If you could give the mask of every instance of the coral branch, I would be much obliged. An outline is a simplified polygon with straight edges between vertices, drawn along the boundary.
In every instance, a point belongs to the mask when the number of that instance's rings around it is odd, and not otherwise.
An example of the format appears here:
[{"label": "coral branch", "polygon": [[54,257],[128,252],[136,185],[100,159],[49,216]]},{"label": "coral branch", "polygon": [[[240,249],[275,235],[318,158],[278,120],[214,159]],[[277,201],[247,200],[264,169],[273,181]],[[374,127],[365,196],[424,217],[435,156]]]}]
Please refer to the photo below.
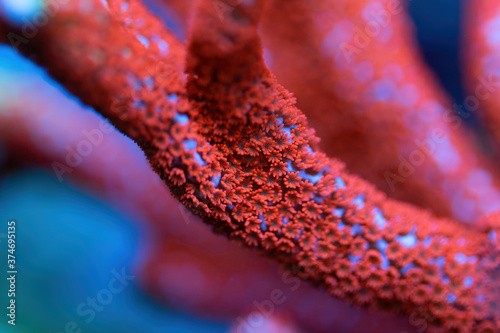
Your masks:
[{"label": "coral branch", "polygon": [[498,32],[500,28],[500,3],[493,1],[477,0],[479,1],[465,1],[465,26],[463,38],[465,47],[463,54],[467,87],[470,94],[465,101],[468,108],[475,112],[488,130],[495,150],[497,161],[500,160],[500,115],[498,111],[500,107],[500,43],[498,37]]},{"label": "coral branch", "polygon": [[440,215],[470,222],[499,209],[500,189],[499,174],[477,151],[476,139],[468,132],[464,119],[471,115],[466,109],[452,108],[452,104],[419,55],[411,25],[401,1],[386,0],[374,2],[369,0],[351,1],[322,0],[316,1],[295,0],[285,1],[273,0],[265,14],[262,26],[263,41],[269,55],[270,68],[277,77],[278,81],[297,96],[298,104],[321,139],[320,147],[329,155],[342,159],[350,171],[368,180],[392,197],[429,209]]},{"label": "coral branch", "polygon": [[[348,303],[333,299],[325,292],[306,283],[301,283],[288,272],[280,272],[278,264],[220,235],[216,235],[197,217],[188,213],[179,202],[171,197],[168,189],[153,171],[136,145],[118,132],[103,126],[103,120],[91,111],[83,108],[60,92],[48,82],[42,82],[39,76],[21,71],[22,76],[11,75],[10,79],[17,80],[15,85],[11,85],[2,92],[11,97],[0,107],[0,141],[7,146],[8,165],[13,166],[11,161],[18,158],[22,164],[36,162],[54,172],[58,179],[70,182],[90,191],[138,223],[140,227],[151,228],[153,239],[141,236],[141,240],[152,250],[139,271],[138,282],[149,295],[171,307],[199,315],[232,320],[259,308],[254,305],[265,303],[280,290],[283,295],[276,305],[275,312],[293,318],[293,322],[305,332],[328,333],[334,329],[340,332],[361,333],[374,333],[396,331],[412,332],[411,326],[406,318],[352,307]],[[82,142],[87,142],[89,132],[97,144],[90,155],[83,157],[75,168],[74,160],[67,161],[69,156],[74,159]],[[0,77],[17,71],[0,70]],[[30,99],[17,99],[21,95],[29,95]],[[96,132],[103,134],[101,143]],[[246,326],[238,319],[239,326]]]},{"label": "coral branch", "polygon": [[[141,146],[153,167],[171,189],[174,196],[218,231],[285,264],[300,277],[326,289],[334,296],[362,306],[412,315],[426,314],[430,326],[451,331],[496,330],[500,328],[498,305],[500,290],[496,276],[499,270],[497,225],[480,232],[388,199],[365,182],[347,173],[340,162],[326,157],[318,148],[318,140],[286,90],[277,84],[271,73],[261,66],[262,55],[252,52],[259,49],[252,8],[236,7],[234,21],[217,22],[210,1],[202,1],[193,28],[194,34],[189,47],[189,83],[179,69],[183,65],[182,46],[137,1],[108,1],[110,16],[98,9],[85,13],[76,6],[54,18],[24,50],[25,54],[35,54],[39,62],[86,103],[93,106]],[[222,72],[222,59],[229,61],[231,71],[240,60],[246,66],[239,79],[236,71]],[[238,60],[225,58],[241,54],[240,50],[252,50],[251,54]],[[114,100],[119,100],[123,107],[117,109]],[[119,25],[127,27],[126,32],[121,31]],[[241,7],[251,3],[243,1]]]}]

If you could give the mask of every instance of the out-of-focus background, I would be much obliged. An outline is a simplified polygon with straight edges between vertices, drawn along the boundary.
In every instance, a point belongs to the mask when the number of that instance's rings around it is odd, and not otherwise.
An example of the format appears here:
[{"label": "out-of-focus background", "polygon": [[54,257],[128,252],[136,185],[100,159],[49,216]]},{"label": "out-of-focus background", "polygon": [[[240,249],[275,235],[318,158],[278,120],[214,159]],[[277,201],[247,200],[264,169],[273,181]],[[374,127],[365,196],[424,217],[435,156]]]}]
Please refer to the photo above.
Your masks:
[{"label": "out-of-focus background", "polygon": [[[0,282],[1,308],[0,332],[119,332],[123,333],[148,332],[228,332],[230,323],[208,318],[199,318],[159,303],[138,287],[137,272],[151,248],[149,241],[150,232],[142,221],[120,209],[119,203],[113,203],[69,179],[70,173],[58,174],[49,162],[40,167],[37,156],[31,156],[32,152],[22,150],[22,144],[13,149],[0,142],[0,264],[2,270]],[[443,85],[456,101],[463,100],[459,69],[460,0],[411,0],[409,6],[410,12],[416,24],[419,42],[428,64],[436,71]],[[49,107],[62,114],[67,109],[77,112],[85,112],[85,119],[99,119],[91,110],[82,106],[49,77],[45,72],[18,54],[10,47],[0,46],[0,114],[22,112],[24,108]],[[6,324],[5,316],[7,283],[6,279],[7,223],[10,219],[16,221],[17,308],[15,328]],[[41,4],[38,0],[0,0],[5,9],[9,9],[13,19],[23,19],[15,13],[29,12]],[[58,141],[54,134],[65,130],[39,118],[41,132],[33,140],[47,137],[55,147],[66,143]],[[129,154],[143,160],[140,150],[130,141],[114,133]],[[164,15],[170,28],[176,28],[175,15]],[[186,276],[186,283],[178,288],[193,288],[193,276]],[[120,159],[120,152],[114,152],[109,159]],[[19,135],[28,135],[20,130]]]}]

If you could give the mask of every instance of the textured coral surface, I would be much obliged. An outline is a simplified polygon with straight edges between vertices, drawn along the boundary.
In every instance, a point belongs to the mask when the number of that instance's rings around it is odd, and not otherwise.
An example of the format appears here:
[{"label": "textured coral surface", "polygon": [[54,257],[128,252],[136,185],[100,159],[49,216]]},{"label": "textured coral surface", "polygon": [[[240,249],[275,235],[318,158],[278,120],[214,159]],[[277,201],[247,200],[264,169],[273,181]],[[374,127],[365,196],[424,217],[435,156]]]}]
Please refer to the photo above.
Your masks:
[{"label": "textured coral surface", "polygon": [[[325,0],[319,1],[293,0],[284,2],[271,0],[268,12],[263,21],[264,41],[271,57],[270,68],[284,86],[292,91],[298,99],[298,106],[308,116],[308,121],[322,140],[320,146],[327,153],[344,161],[350,171],[360,175],[394,198],[427,208],[440,215],[471,222],[498,209],[499,198],[498,173],[476,149],[477,143],[468,131],[460,113],[452,104],[432,74],[425,66],[412,38],[413,28],[401,1],[347,1]],[[483,176],[494,180],[489,182],[478,182]]]},{"label": "textured coral surface", "polygon": [[[369,309],[415,316],[425,315],[432,330],[452,331],[496,331],[500,329],[499,306],[499,222],[494,216],[473,227],[464,225],[393,200],[363,180],[347,172],[343,163],[324,154],[315,135],[289,92],[278,83],[265,64],[257,24],[271,12],[273,3],[242,1],[223,13],[209,1],[201,1],[192,20],[188,45],[184,45],[137,1],[107,1],[104,8],[100,2],[88,2],[86,7],[73,2],[47,24],[30,43],[18,45],[24,54],[32,56],[69,90],[108,119],[141,147],[153,168],[170,188],[173,196],[220,233],[281,263],[290,272],[325,290],[332,296]],[[315,115],[312,95],[303,99],[312,121],[319,122],[325,111],[322,102],[338,110],[339,128],[330,133],[360,132],[344,139],[360,140],[372,134],[370,139],[395,144],[399,139],[379,137],[402,134],[406,139],[409,130],[401,127],[404,122],[390,115],[411,116],[389,103],[370,103],[341,94],[327,94],[336,101],[318,101],[320,107]],[[426,133],[435,126],[443,130],[438,140],[449,142],[447,152],[457,149],[458,161],[446,160],[445,167],[456,166],[443,178],[438,160],[427,159],[422,171],[436,172],[437,181],[415,177],[415,186],[407,193],[438,193],[425,198],[442,203],[454,203],[442,188],[447,181],[462,187],[460,180],[481,166],[466,141],[462,142],[445,121],[433,118],[436,105],[432,105],[432,111],[418,110],[435,122],[410,121]],[[416,74],[403,76],[414,84],[414,89],[403,84],[399,87],[410,94],[415,88],[426,100],[439,99],[429,87],[430,78]],[[346,111],[363,107],[381,109],[380,118],[362,117],[368,124],[366,130]],[[326,141],[339,149],[323,149],[347,159],[339,150],[344,149],[339,138],[326,135]],[[271,42],[273,58],[279,57],[279,46],[291,39],[267,33],[268,39],[278,38],[280,42]],[[491,190],[470,191],[459,191],[470,201],[484,202],[483,194]],[[388,97],[387,81],[381,85],[355,87]],[[471,210],[470,216],[478,217],[491,210],[495,202]],[[404,59],[411,58],[409,47],[391,43]],[[397,166],[375,166],[376,161],[387,161],[375,158],[367,164],[381,170],[394,170]],[[322,34],[311,29],[311,36],[300,40],[314,42]],[[338,77],[340,69],[328,68],[327,79]],[[341,12],[325,3],[322,12]],[[399,150],[390,147],[378,153],[391,155]],[[430,207],[426,201],[402,196],[406,199]],[[334,88],[351,82],[347,74]],[[385,120],[388,128],[370,133]],[[280,24],[287,25],[294,15],[287,15]],[[331,127],[315,124],[320,133]],[[386,63],[372,65],[378,69],[386,67]],[[398,159],[393,155],[386,159],[392,163]],[[290,85],[298,79],[289,75]],[[375,149],[367,147],[369,154],[375,154]],[[449,207],[439,213],[451,214]],[[297,86],[297,90],[307,93],[307,89]],[[412,136],[414,141],[427,137]],[[370,175],[381,177],[374,170]],[[327,24],[323,31],[333,29]],[[495,193],[486,197],[495,199]]]}]

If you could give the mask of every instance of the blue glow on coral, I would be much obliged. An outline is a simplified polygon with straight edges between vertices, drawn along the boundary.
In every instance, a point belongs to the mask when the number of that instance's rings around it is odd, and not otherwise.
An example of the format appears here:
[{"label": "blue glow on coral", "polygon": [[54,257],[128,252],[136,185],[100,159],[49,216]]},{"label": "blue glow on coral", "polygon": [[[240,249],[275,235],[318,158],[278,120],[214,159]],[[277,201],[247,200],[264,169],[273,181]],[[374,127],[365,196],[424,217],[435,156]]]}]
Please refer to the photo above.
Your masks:
[{"label": "blue glow on coral", "polygon": [[500,46],[500,17],[494,17],[496,18],[492,19],[484,24],[483,29],[483,33],[491,47],[496,48]]},{"label": "blue glow on coral", "polygon": [[461,264],[465,264],[467,261],[467,256],[461,253],[457,253],[454,258],[457,263]]},{"label": "blue glow on coral", "polygon": [[189,117],[187,115],[181,114],[177,114],[174,119],[177,122],[183,125],[186,125],[189,121]]},{"label": "blue glow on coral", "polygon": [[358,209],[360,209],[364,207],[364,195],[362,194],[360,195],[358,195],[351,203],[351,204],[356,205]]},{"label": "blue glow on coral", "polygon": [[276,120],[278,126],[281,126],[283,123],[283,118],[281,117],[277,117]]},{"label": "blue glow on coral", "polygon": [[317,194],[313,194],[313,200],[317,203],[321,203],[325,198],[323,197],[319,197],[315,195]]},{"label": "blue glow on coral", "polygon": [[344,213],[345,213],[345,209],[337,208],[333,210],[333,214],[339,217],[343,217]]},{"label": "blue glow on coral", "polygon": [[176,94],[169,94],[167,97],[167,99],[168,101],[173,103],[177,103],[178,99],[178,95]]},{"label": "blue glow on coral", "polygon": [[212,179],[212,183],[214,184],[214,187],[217,187],[219,185],[221,178],[221,174],[219,174],[215,175]]},{"label": "blue glow on coral", "polygon": [[134,108],[137,109],[145,109],[147,106],[145,102],[141,100],[134,100],[133,105]]},{"label": "blue glow on coral", "polygon": [[382,214],[381,210],[377,207],[371,212],[374,212],[374,217],[373,221],[377,226],[378,228],[382,230],[385,229],[386,224],[386,220]]},{"label": "blue glow on coral", "polygon": [[186,150],[192,150],[196,149],[197,145],[197,141],[193,139],[189,139],[191,140],[185,140],[184,143],[183,143]]},{"label": "blue glow on coral", "polygon": [[263,55],[264,61],[267,67],[270,68],[273,64],[273,59],[274,61],[272,54],[268,49],[264,48],[263,51]]},{"label": "blue glow on coral", "polygon": [[[283,127],[282,131],[285,132],[285,133],[288,139],[291,135],[291,129],[293,129],[297,127],[296,125],[293,125],[289,127]],[[310,150],[310,147],[309,148]],[[311,151],[312,153],[312,150]]]},{"label": "blue glow on coral", "polygon": [[348,255],[348,259],[352,262],[351,263],[355,264],[359,262],[362,258],[361,256],[357,257],[353,255],[349,254],[351,255]]},{"label": "blue glow on coral", "polygon": [[416,228],[414,226],[408,235],[403,236],[399,236],[394,239],[402,244],[400,245],[402,245],[407,248],[414,247],[417,243],[418,241],[416,236],[414,233]]},{"label": "blue glow on coral", "polygon": [[148,39],[145,37],[141,35],[136,34],[137,39],[147,48],[149,48],[150,43]]},{"label": "blue glow on coral", "polygon": [[442,256],[435,258],[431,258],[428,263],[435,264],[442,270],[445,264],[446,260],[443,256]]},{"label": "blue glow on coral", "polygon": [[153,42],[155,42],[160,50],[160,55],[167,55],[169,52],[169,44],[159,37],[159,36],[155,34],[151,38]]},{"label": "blue glow on coral", "polygon": [[385,240],[381,239],[379,240],[377,240],[376,245],[377,249],[381,252],[383,252],[385,253],[386,248],[387,250],[388,244]]},{"label": "blue glow on coral", "polygon": [[401,268],[401,273],[405,275],[410,269],[415,267],[416,266],[412,263],[409,264]]},{"label": "blue glow on coral", "polygon": [[382,260],[381,266],[384,270],[389,268],[390,267],[390,263],[385,253],[386,252],[382,253],[381,252]]},{"label": "blue glow on coral", "polygon": [[335,181],[335,185],[336,184],[338,189],[345,188],[346,186],[346,185],[342,178],[341,177],[337,177]]},{"label": "blue glow on coral", "polygon": [[304,178],[302,179],[309,180],[311,183],[316,184],[322,177],[324,172],[328,170],[328,167],[325,167],[325,168],[318,173],[319,174],[313,175],[307,174],[305,170],[301,170],[299,173],[299,177]]},{"label": "blue glow on coral", "polygon": [[387,102],[394,97],[397,90],[396,86],[392,80],[388,79],[381,79],[376,81],[369,86],[368,91],[368,96],[372,98],[377,101]]},{"label": "blue glow on coral", "polygon": [[446,172],[453,172],[457,170],[461,162],[461,159],[454,145],[447,139],[436,146],[436,152],[432,155],[438,164],[441,171]]},{"label": "blue glow on coral", "polygon": [[358,224],[354,224],[351,229],[351,234],[354,235],[363,234],[363,228]]},{"label": "blue glow on coral", "polygon": [[197,152],[196,152],[193,154],[194,156],[195,163],[196,162],[202,166],[205,166],[207,164],[201,157],[201,155]]},{"label": "blue glow on coral", "polygon": [[468,276],[470,277],[466,277],[464,280],[464,286],[467,288],[471,287],[474,281],[472,277]]},{"label": "blue glow on coral", "polygon": [[154,78],[150,76],[150,77],[145,78],[144,81],[145,86],[149,89],[152,90],[154,89]]},{"label": "blue glow on coral", "polygon": [[259,215],[259,219],[262,221],[261,225],[261,229],[262,231],[266,231],[267,229],[267,227],[265,219],[263,215]]}]

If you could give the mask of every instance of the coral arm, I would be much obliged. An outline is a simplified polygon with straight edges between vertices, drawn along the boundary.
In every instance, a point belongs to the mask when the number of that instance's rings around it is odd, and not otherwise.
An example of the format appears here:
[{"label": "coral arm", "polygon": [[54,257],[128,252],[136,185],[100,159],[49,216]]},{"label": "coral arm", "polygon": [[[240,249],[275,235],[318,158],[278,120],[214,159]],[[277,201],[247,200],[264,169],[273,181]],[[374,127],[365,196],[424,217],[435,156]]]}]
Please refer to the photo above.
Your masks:
[{"label": "coral arm", "polygon": [[[103,121],[94,111],[83,108],[60,92],[48,82],[41,81],[40,77],[23,71],[14,76],[7,74],[12,71],[0,69],[3,80],[12,80],[17,82],[2,92],[12,97],[3,102],[0,111],[0,142],[6,145],[8,159],[5,166],[11,167],[35,163],[54,172],[57,178],[90,191],[147,229],[151,228],[152,237],[140,237],[153,250],[146,257],[139,270],[138,282],[149,295],[172,307],[200,315],[232,320],[255,310],[255,302],[269,300],[275,289],[283,291],[282,304],[276,304],[275,312],[293,318],[293,322],[305,332],[331,332],[333,328],[341,332],[379,333],[394,330],[412,332],[411,328],[406,318],[355,308],[346,303],[332,298],[325,292],[306,283],[302,283],[288,273],[280,272],[277,263],[260,256],[255,252],[231,242],[224,236],[216,235],[197,217],[188,213],[178,201],[172,198],[166,186],[151,169],[143,154],[131,140],[103,125]],[[96,144],[91,154],[84,157],[76,167],[68,161],[68,146],[75,151],[88,137],[85,133],[91,133]],[[29,99],[14,98],[20,95],[30,95]],[[99,139],[98,130],[103,134],[102,143]]]},{"label": "coral arm", "polygon": [[[436,327],[475,329],[488,326],[498,330],[498,283],[492,280],[499,264],[495,257],[499,240],[493,230],[477,232],[402,204],[387,199],[365,182],[346,173],[341,162],[329,159],[317,149],[317,139],[307,127],[305,118],[295,107],[289,93],[277,84],[271,74],[261,68],[262,56],[254,54],[254,85],[249,89],[224,98],[237,107],[211,110],[204,105],[222,105],[215,96],[196,90],[209,83],[206,77],[191,73],[187,93],[184,89],[184,77],[178,70],[182,63],[175,43],[169,44],[169,53],[160,57],[161,47],[154,46],[168,37],[168,32],[146,31],[156,21],[136,2],[110,2],[109,8],[124,25],[140,21],[139,26],[129,30],[130,35],[121,33],[114,23],[106,25],[106,15],[84,15],[76,9],[72,14],[56,16],[23,51],[28,54],[36,54],[38,61],[86,103],[93,106],[139,144],[155,169],[170,187],[174,196],[219,231],[293,268],[299,276],[325,288],[334,296],[374,309],[387,309],[406,314],[429,312],[429,325]],[[211,36],[226,28],[210,9],[211,1],[202,2],[200,12],[212,15],[195,21],[193,31],[205,32],[207,43],[222,43],[217,49],[226,50],[225,39]],[[190,52],[189,58],[222,56],[206,54],[211,49],[201,48],[198,54]],[[239,42],[238,26],[230,26],[232,44]],[[223,88],[224,76],[214,76],[211,83]],[[248,36],[254,36],[251,16],[248,21]],[[254,42],[253,38],[246,38],[244,28],[242,42]],[[113,107],[115,98],[123,103],[121,108]],[[160,36],[160,41],[153,42],[154,35]],[[148,70],[157,68],[152,77]],[[135,20],[123,19],[132,14]],[[214,72],[214,68],[200,74]]]},{"label": "coral arm", "polygon": [[476,139],[468,131],[463,117],[471,115],[467,110],[452,110],[452,104],[421,59],[409,18],[401,1],[387,0],[374,2],[369,0],[351,1],[321,0],[317,1],[297,0],[286,1],[272,0],[262,21],[262,34],[269,66],[281,84],[294,93],[298,100],[298,105],[322,140],[319,145],[328,155],[341,159],[350,171],[368,180],[392,197],[431,210],[441,216],[448,216],[462,221],[471,222],[500,208],[499,174],[477,149]]},{"label": "coral arm", "polygon": [[[277,305],[274,312],[287,316],[305,332],[325,332],[374,333],[396,331],[414,332],[407,318],[353,307],[348,303],[332,298],[325,291],[299,281],[288,272],[280,272],[279,264],[216,234],[196,216],[189,214],[178,201],[171,197],[168,188],[152,170],[144,155],[130,139],[104,125],[100,116],[92,110],[81,106],[54,86],[54,82],[39,70],[27,72],[21,69],[35,67],[25,61],[20,63],[20,67],[0,68],[0,76],[4,82],[15,82],[1,90],[7,98],[0,109],[0,142],[6,145],[8,158],[6,166],[11,167],[34,162],[54,173],[57,178],[90,191],[147,229],[152,228],[152,237],[140,237],[152,250],[138,272],[138,282],[149,295],[171,307],[199,315],[231,320],[260,309],[254,303],[268,300],[278,290],[284,292]],[[78,153],[80,144],[88,139],[89,132],[96,144],[91,154],[74,164],[74,154],[68,154],[68,150]],[[99,139],[99,131],[103,134],[102,143]],[[16,98],[22,95],[30,98]]]},{"label": "coral arm", "polygon": [[[282,202],[265,201],[261,204],[269,210],[275,205],[279,207],[284,202],[291,201],[286,199],[286,194],[298,190],[302,194],[307,193],[307,185],[287,186],[287,178],[292,173],[301,178],[307,178],[307,173],[301,177],[300,173],[308,169],[316,176],[322,173],[317,179],[307,179],[314,184],[317,181],[321,190],[315,193],[307,200],[306,196],[292,203],[294,207],[288,206],[280,216],[280,220],[284,216],[281,232],[290,239],[295,237],[300,249],[299,258],[306,258],[308,263],[300,268],[306,272],[307,278],[316,273],[325,272],[324,268],[331,266],[321,261],[321,243],[326,241],[313,232],[311,233],[317,238],[310,257],[307,252],[310,248],[304,247],[300,237],[307,236],[307,223],[302,224],[298,218],[294,219],[290,216],[295,213],[307,212],[305,220],[315,220],[315,214],[308,211],[308,204],[315,202],[318,209],[317,213],[328,221],[329,216],[324,213],[329,210],[319,207],[323,202],[328,201],[327,195],[337,195],[327,190],[337,187],[333,192],[339,192],[338,180],[342,179],[354,187],[352,196],[339,205],[333,201],[325,206],[336,207],[334,211],[341,207],[352,206],[354,202],[358,202],[358,208],[376,197],[375,193],[364,195],[356,192],[358,186],[363,189],[365,184],[357,184],[349,179],[350,177],[342,172],[342,167],[337,165],[333,166],[323,161],[324,157],[319,153],[314,151],[316,143],[310,141],[310,135],[301,136],[304,124],[299,113],[291,104],[280,104],[281,101],[291,101],[288,95],[274,82],[271,74],[263,69],[263,60],[259,53],[255,54],[248,54],[250,47],[237,46],[239,41],[244,44],[253,39],[247,37],[253,32],[256,36],[256,27],[247,21],[253,22],[252,19],[248,20],[246,15],[236,9],[222,24],[213,13],[213,9],[206,4],[202,6],[195,20],[189,51],[187,68],[192,76],[187,88],[199,92],[191,94],[193,102],[200,98],[198,109],[205,115],[203,120],[208,119],[210,123],[203,126],[210,129],[210,125],[214,129],[205,136],[214,142],[223,142],[226,137],[225,147],[232,142],[226,138],[232,138],[239,146],[241,142],[248,142],[245,146],[234,147],[234,160],[238,160],[239,156],[246,153],[247,157],[235,163],[245,165],[258,174],[259,167],[277,177],[285,176],[281,179],[276,179],[284,193]],[[409,237],[410,243],[402,246],[410,248],[414,247],[418,242],[418,236],[412,234],[412,229],[427,228],[423,224],[428,222],[424,213],[404,211],[409,208],[398,206],[388,200],[385,204],[379,204],[380,206],[391,207],[385,210],[396,216],[400,215],[408,218],[423,219],[412,226],[406,224],[407,231],[396,230],[402,226],[393,225],[396,237],[392,239],[389,246],[392,247],[399,243],[403,243],[401,237]],[[272,159],[253,161],[253,157],[260,153],[266,155],[264,142],[265,138],[286,139],[291,145],[287,146],[284,140],[279,146],[281,158],[281,167],[287,170],[280,175],[274,173],[275,168],[280,166],[280,162]],[[247,218],[256,219],[258,225],[254,227],[260,232],[260,237],[265,240],[267,229],[266,223],[268,219],[264,207],[263,214],[247,206],[244,210]],[[448,313],[442,323],[449,328],[452,328],[467,317],[452,307]],[[280,127],[269,127],[269,123],[261,122],[262,116],[252,116],[252,110],[258,114],[262,110],[269,110],[269,113],[278,115],[276,119]],[[336,168],[341,172],[332,175],[336,185],[321,183],[329,177],[330,166],[332,170]],[[443,264],[457,260],[464,253],[449,249],[455,258],[448,257]],[[499,296],[497,287],[493,286],[494,279],[489,282],[491,295],[494,299]],[[307,158],[299,154],[286,151],[292,146],[297,151],[308,150]],[[494,300],[490,307],[486,312],[492,319],[497,307]],[[422,262],[420,267],[425,270],[424,265],[441,260],[431,255],[427,259],[426,263]],[[429,296],[433,293],[425,287],[414,285],[418,291]],[[458,226],[445,226],[446,222],[442,222],[440,232],[446,233],[447,228],[458,230]],[[425,231],[420,236],[430,243],[435,243],[436,239],[432,240],[436,236],[425,235]],[[440,303],[437,307],[453,302],[454,293],[448,294],[445,302]],[[377,241],[368,239],[368,248],[377,248],[380,255],[381,249],[376,246]],[[338,227],[341,223],[330,220],[336,227],[337,236],[343,233]],[[251,187],[258,192],[264,185],[256,183]],[[350,234],[358,234],[352,228],[356,228],[356,223],[351,222]],[[232,66],[235,57],[245,65]],[[291,235],[287,235],[289,224],[299,222],[293,226]],[[352,254],[347,256],[351,264],[357,260]],[[472,323],[466,320],[460,324],[470,328]],[[332,265],[340,260],[346,259],[341,256],[334,261],[327,262]],[[238,33],[242,26],[251,32]],[[328,249],[329,245],[327,241],[325,245],[327,252],[334,251],[333,247]],[[425,246],[415,252],[423,251],[418,256],[425,255]],[[398,267],[398,273],[405,275],[403,267]],[[396,288],[391,288],[395,298],[398,299]],[[306,161],[312,164],[298,165],[298,161]],[[253,68],[248,65],[248,60],[254,60]],[[201,70],[197,70],[196,64],[204,64]],[[372,213],[378,208],[374,205],[369,208]],[[247,234],[246,241],[251,244],[255,240],[249,239]],[[370,284],[369,277],[365,282],[369,290]],[[371,228],[369,223],[360,230],[361,235],[365,227]],[[345,291],[345,287],[340,282],[339,289]],[[362,262],[366,258],[366,254],[359,257]],[[280,240],[277,234],[278,241],[277,245],[280,252]],[[441,280],[448,280],[448,276],[441,276]],[[357,294],[355,301],[362,302]],[[245,70],[252,70],[253,77]],[[308,223],[313,229],[315,223]],[[401,249],[399,244],[397,251],[406,251]],[[281,137],[282,133],[286,133],[286,138]],[[256,41],[256,49],[261,49]],[[450,281],[440,281],[445,285]],[[225,123],[226,129],[220,132]],[[490,231],[492,235],[496,235],[495,231]],[[342,216],[343,212],[339,212],[337,215]],[[320,224],[321,218],[315,221]],[[274,213],[269,218],[275,218]],[[413,268],[414,262],[409,264]],[[215,45],[210,42],[217,41]],[[258,103],[256,108],[254,101]],[[299,266],[303,264],[299,260]],[[426,283],[438,283],[426,281]],[[375,292],[381,291],[375,288]],[[217,66],[210,70],[213,65]],[[256,92],[255,86],[259,88]],[[384,242],[387,238],[383,236]],[[296,261],[290,264],[295,265]],[[192,62],[196,66],[191,66]],[[326,193],[321,193],[323,189]],[[374,216],[369,214],[369,218]],[[458,319],[454,323],[453,319]],[[342,244],[338,243],[336,247]],[[248,232],[253,230],[247,229]]]},{"label": "coral arm", "polygon": [[[288,2],[269,1],[270,5],[264,16],[261,32],[267,52],[267,63],[280,82],[298,97],[298,105],[321,137],[320,147],[328,154],[346,162],[348,169],[373,183],[390,196],[431,210],[439,215],[451,216],[462,221],[471,222],[499,208],[498,173],[475,147],[476,138],[468,131],[463,119],[470,116],[470,97],[459,105],[454,105],[451,112],[451,103],[423,62],[413,37],[414,33],[401,1],[384,1],[374,4],[367,1],[346,2],[293,0]],[[162,0],[186,18],[194,5],[190,1]],[[231,1],[217,1],[218,15],[227,16],[235,2]],[[477,63],[478,57],[472,52],[468,64]],[[466,31],[473,31],[482,24],[472,24]],[[474,13],[479,6],[472,6],[468,13]],[[486,89],[495,89],[490,81]],[[468,80],[475,83],[477,89],[477,80]]]},{"label": "coral arm", "polygon": [[497,160],[500,158],[500,115],[498,111],[500,107],[500,45],[498,34],[500,27],[500,3],[492,1],[480,0],[476,1],[465,1],[463,38],[464,42],[463,56],[467,87],[469,94],[466,100],[482,121],[489,133]]}]

